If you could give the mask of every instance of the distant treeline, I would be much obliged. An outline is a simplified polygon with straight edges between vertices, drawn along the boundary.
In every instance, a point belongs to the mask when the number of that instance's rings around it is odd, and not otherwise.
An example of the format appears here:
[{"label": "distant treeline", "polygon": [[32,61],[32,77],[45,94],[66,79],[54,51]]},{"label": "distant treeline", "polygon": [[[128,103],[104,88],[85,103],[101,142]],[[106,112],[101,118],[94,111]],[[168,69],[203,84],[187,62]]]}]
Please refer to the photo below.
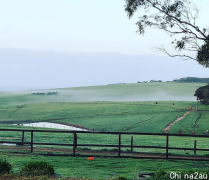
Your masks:
[{"label": "distant treeline", "polygon": [[[191,77],[186,77],[184,78],[176,79],[172,81],[164,81],[167,82],[172,82],[187,83],[205,83],[209,84],[209,78],[205,78]],[[151,83],[160,82],[164,82],[161,80],[151,80],[149,81],[140,81],[142,82],[138,81],[137,83]],[[121,84],[126,84],[124,83],[118,83]]]},{"label": "distant treeline", "polygon": [[57,95],[59,93],[57,92],[53,92],[41,93],[37,92],[39,93],[33,93],[30,95]]},{"label": "distant treeline", "polygon": [[143,82],[138,81],[137,83],[149,83],[160,82],[164,82],[161,80],[151,80],[149,81],[141,81]]},{"label": "distant treeline", "polygon": [[182,78],[173,80],[173,82],[186,83],[208,83],[209,85],[209,78],[205,78],[191,77],[184,77],[186,78]]}]

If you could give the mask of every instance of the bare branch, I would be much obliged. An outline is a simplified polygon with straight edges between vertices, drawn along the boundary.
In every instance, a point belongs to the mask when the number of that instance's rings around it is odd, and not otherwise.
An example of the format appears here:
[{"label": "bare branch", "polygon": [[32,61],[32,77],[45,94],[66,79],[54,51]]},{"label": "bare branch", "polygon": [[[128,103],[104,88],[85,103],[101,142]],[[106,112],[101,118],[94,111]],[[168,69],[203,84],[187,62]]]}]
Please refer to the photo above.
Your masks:
[{"label": "bare branch", "polygon": [[[187,55],[183,54],[184,55],[178,54],[173,55],[168,52],[164,47],[164,46],[161,45],[161,47],[155,47],[156,50],[164,53],[171,57],[180,57],[184,60],[187,60],[191,59],[197,61],[197,59],[192,57],[192,56]],[[184,59],[185,58],[187,59]]]}]

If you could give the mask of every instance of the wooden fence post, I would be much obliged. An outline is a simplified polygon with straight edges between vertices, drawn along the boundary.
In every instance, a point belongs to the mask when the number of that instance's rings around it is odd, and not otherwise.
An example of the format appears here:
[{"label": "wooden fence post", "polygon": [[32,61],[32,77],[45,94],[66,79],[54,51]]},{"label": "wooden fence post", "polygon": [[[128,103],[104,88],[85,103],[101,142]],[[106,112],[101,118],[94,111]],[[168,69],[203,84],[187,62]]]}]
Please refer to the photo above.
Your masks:
[{"label": "wooden fence post", "polygon": [[198,141],[194,140],[194,153],[196,156],[196,144],[197,146],[196,142]]},{"label": "wooden fence post", "polygon": [[131,136],[131,153],[133,150],[133,136]]},{"label": "wooden fence post", "polygon": [[73,141],[74,139],[73,144],[73,156],[75,157],[76,156],[75,152],[76,154],[77,141],[77,135],[75,131],[73,134]]},{"label": "wooden fence post", "polygon": [[168,159],[168,153],[169,139],[169,135],[167,133],[166,138],[166,159]]},{"label": "wooden fence post", "polygon": [[21,145],[24,145],[24,129],[22,132],[22,140]]},{"label": "wooden fence post", "polygon": [[118,141],[119,139],[118,146],[118,157],[120,157],[121,149],[121,134],[119,132],[118,136],[119,134]]},{"label": "wooden fence post", "polygon": [[77,148],[77,132],[75,135],[75,148]]},{"label": "wooden fence post", "polygon": [[31,153],[33,153],[33,129],[31,132]]}]

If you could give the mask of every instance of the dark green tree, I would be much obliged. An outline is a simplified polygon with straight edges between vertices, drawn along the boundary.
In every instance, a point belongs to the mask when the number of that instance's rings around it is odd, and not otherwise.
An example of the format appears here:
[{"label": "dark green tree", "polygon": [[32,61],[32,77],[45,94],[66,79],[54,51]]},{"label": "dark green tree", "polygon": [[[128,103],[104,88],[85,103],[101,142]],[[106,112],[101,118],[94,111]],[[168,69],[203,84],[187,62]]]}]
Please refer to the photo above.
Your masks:
[{"label": "dark green tree", "polygon": [[209,105],[209,85],[207,85],[202,87],[201,87],[196,90],[194,96],[198,97],[197,98],[197,100],[199,100],[202,104]]},{"label": "dark green tree", "polygon": [[206,40],[204,44],[200,47],[197,53],[197,59],[199,63],[200,64],[206,67],[209,67],[209,39],[207,40]]}]

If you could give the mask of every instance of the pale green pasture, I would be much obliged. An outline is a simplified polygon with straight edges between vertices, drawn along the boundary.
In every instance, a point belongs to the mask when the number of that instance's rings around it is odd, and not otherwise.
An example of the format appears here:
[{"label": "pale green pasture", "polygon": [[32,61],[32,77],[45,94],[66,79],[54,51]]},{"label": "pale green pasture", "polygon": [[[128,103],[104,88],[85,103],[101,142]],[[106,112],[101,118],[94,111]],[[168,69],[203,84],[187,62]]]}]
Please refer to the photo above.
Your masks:
[{"label": "pale green pasture", "polygon": [[[194,93],[196,89],[207,84],[202,83],[181,83],[167,82],[165,83],[146,83],[124,84],[118,84],[98,86],[93,86],[70,88],[51,89],[41,90],[36,90],[16,92],[0,92],[0,106],[10,105],[31,104],[37,103],[56,102],[72,102],[107,101],[170,101],[168,100],[175,101],[195,101]],[[39,93],[43,92],[47,93],[48,92],[58,92],[58,95],[30,95],[33,93]]]},{"label": "pale green pasture", "polygon": [[5,124],[15,122],[21,123],[28,122],[35,122],[42,121],[72,124],[82,126],[91,129],[102,131],[117,131],[140,132],[162,132],[163,127],[164,127],[178,117],[182,116],[187,110],[191,106],[195,104],[195,102],[175,102],[175,105],[171,102],[158,101],[157,104],[154,102],[89,102],[83,103],[79,102],[75,103],[44,103],[34,104],[16,105],[4,107],[0,107],[0,121],[3,121]]}]

